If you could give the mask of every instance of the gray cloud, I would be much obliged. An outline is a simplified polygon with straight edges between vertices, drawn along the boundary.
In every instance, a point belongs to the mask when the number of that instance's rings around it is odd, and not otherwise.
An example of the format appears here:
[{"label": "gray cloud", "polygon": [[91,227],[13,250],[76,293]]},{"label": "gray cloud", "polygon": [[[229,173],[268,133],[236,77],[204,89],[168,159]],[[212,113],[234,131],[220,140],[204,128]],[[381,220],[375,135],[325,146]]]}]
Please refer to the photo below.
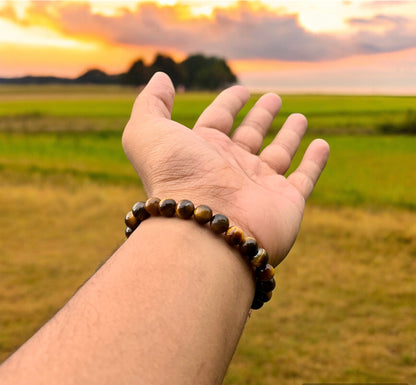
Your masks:
[{"label": "gray cloud", "polygon": [[[392,52],[410,48],[416,47],[416,28],[414,22],[402,16],[390,15],[376,15],[372,18],[357,18],[349,20],[350,24],[361,28],[354,34],[355,46],[354,50],[358,53],[379,53]],[[373,31],[373,27],[383,27],[385,31],[381,33]]]},{"label": "gray cloud", "polygon": [[[138,46],[152,46],[160,50],[178,50],[188,53],[201,52],[218,55],[231,59],[249,59],[258,58],[294,61],[318,61],[335,59],[357,54],[389,52],[416,47],[416,32],[415,23],[404,17],[389,15],[378,15],[372,18],[355,18],[348,20],[352,28],[351,32],[343,35],[324,33],[313,33],[302,28],[295,14],[273,13],[266,8],[252,8],[249,3],[241,2],[231,9],[216,9],[211,19],[204,17],[182,20],[178,16],[176,8],[168,6],[160,7],[150,3],[139,3],[135,11],[124,9],[116,16],[108,16],[93,14],[88,4],[60,2],[33,2],[28,12],[37,16],[37,20],[49,20],[64,32],[69,34],[87,36],[100,36],[111,42]],[[383,32],[375,31],[374,27],[383,27]],[[13,14],[9,8],[8,13]]]},{"label": "gray cloud", "polygon": [[381,26],[386,25],[395,26],[405,24],[409,21],[402,16],[388,15],[378,14],[371,18],[351,18],[346,21],[351,25],[368,26],[366,27]]},{"label": "gray cloud", "polygon": [[398,6],[411,4],[414,0],[375,0],[371,1],[367,1],[363,2],[361,6],[366,7],[372,8],[373,7],[379,8],[381,6],[394,6],[394,7]]}]

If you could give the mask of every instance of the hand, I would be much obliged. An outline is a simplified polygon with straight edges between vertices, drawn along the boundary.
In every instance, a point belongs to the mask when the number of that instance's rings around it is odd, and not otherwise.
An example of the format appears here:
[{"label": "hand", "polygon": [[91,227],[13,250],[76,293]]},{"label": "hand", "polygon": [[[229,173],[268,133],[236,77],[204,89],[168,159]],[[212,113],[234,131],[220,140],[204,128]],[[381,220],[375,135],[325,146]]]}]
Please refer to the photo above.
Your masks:
[{"label": "hand", "polygon": [[274,94],[265,94],[256,103],[230,138],[229,134],[235,117],[250,97],[248,90],[241,86],[233,86],[220,93],[210,106],[202,113],[192,130],[172,120],[171,115],[175,92],[169,77],[162,73],[156,73],[137,98],[129,121],[123,134],[123,147],[130,161],[140,177],[147,195],[161,198],[190,199],[195,205],[204,204],[210,205],[214,213],[221,213],[227,216],[232,224],[241,227],[247,235],[255,237],[260,245],[268,251],[273,265],[277,265],[287,255],[297,236],[306,202],[324,168],[329,155],[329,145],[319,138],[310,144],[298,168],[285,179],[284,175],[288,169],[307,127],[307,121],[303,115],[294,114],[289,117],[273,141],[257,156],[265,136],[281,105],[280,98]]}]

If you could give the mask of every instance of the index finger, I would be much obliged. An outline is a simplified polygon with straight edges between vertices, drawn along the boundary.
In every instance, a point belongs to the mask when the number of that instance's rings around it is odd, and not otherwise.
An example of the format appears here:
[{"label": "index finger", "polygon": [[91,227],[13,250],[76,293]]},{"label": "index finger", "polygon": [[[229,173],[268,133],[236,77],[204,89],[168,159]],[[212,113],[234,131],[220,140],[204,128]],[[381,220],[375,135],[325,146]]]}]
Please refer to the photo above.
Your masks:
[{"label": "index finger", "polygon": [[244,86],[233,86],[221,92],[207,108],[202,113],[194,126],[194,130],[197,131],[201,128],[210,128],[218,130],[228,135],[232,128],[236,116],[248,100],[250,96],[249,92]]}]

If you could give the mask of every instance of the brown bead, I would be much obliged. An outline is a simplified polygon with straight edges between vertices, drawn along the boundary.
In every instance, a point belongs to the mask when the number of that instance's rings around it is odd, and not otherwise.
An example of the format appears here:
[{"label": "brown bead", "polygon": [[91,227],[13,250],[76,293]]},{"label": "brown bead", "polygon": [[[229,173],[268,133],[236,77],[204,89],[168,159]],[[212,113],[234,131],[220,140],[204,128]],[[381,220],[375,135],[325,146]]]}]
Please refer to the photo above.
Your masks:
[{"label": "brown bead", "polygon": [[160,215],[159,210],[159,205],[160,199],[158,198],[149,198],[145,203],[145,210],[152,216],[158,216]]},{"label": "brown bead", "polygon": [[212,216],[212,211],[210,207],[205,205],[199,205],[201,206],[197,206],[194,210],[194,218],[198,224],[205,224],[209,222],[211,220]]},{"label": "brown bead", "polygon": [[257,281],[257,290],[259,290],[265,292],[269,292],[275,289],[276,285],[275,279],[273,278],[269,279],[271,280],[265,281]]},{"label": "brown bead", "polygon": [[149,218],[150,214],[146,211],[145,206],[145,202],[140,201],[136,203],[135,203],[132,208],[133,215],[141,221],[145,220],[145,219]]},{"label": "brown bead", "polygon": [[242,229],[236,226],[232,226],[228,228],[224,237],[227,243],[231,245],[232,246],[238,246],[244,242],[245,238],[244,233]]},{"label": "brown bead", "polygon": [[224,233],[228,229],[229,225],[229,221],[227,217],[225,215],[221,214],[217,214],[212,217],[212,218],[210,222],[210,226],[211,230],[215,233],[218,234]]},{"label": "brown bead", "polygon": [[256,310],[261,308],[264,304],[264,302],[259,299],[255,297],[253,300],[251,307],[251,309]]},{"label": "brown bead", "polygon": [[250,237],[246,237],[244,242],[242,243],[240,247],[240,251],[243,256],[247,256],[250,260],[258,253],[258,246],[257,242],[254,238]]},{"label": "brown bead", "polygon": [[266,292],[260,291],[256,291],[255,297],[256,297],[261,301],[265,303],[266,302],[270,301],[270,300],[272,297],[273,291]]},{"label": "brown bead", "polygon": [[272,265],[268,264],[263,268],[260,268],[256,270],[256,276],[258,277],[260,281],[267,281],[273,278],[274,276],[274,269]]},{"label": "brown bead", "polygon": [[259,248],[257,254],[252,258],[250,262],[253,267],[258,268],[264,267],[267,265],[268,261],[268,255],[266,250],[262,248]]},{"label": "brown bead", "polygon": [[162,216],[167,217],[171,217],[175,215],[176,209],[176,204],[175,200],[168,198],[164,198],[166,199],[162,199],[159,203],[159,211]]},{"label": "brown bead", "polygon": [[140,221],[133,215],[132,211],[130,211],[126,214],[125,218],[125,222],[126,226],[127,226],[134,230],[140,223]]},{"label": "brown bead", "polygon": [[194,212],[194,205],[191,201],[187,200],[182,200],[177,203],[176,208],[176,214],[179,218],[184,219],[190,219],[192,216]]},{"label": "brown bead", "polygon": [[125,231],[125,235],[127,239],[131,234],[132,234],[134,230],[129,227],[126,227]]}]

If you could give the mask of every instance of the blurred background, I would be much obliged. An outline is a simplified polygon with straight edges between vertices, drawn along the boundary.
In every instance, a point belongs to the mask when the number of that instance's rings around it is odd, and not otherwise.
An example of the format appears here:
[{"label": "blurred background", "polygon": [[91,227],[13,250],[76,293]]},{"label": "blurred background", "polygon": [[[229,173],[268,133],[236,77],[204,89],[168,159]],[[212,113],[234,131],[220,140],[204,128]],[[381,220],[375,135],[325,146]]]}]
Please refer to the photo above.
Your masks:
[{"label": "blurred background", "polygon": [[146,196],[121,147],[121,134],[136,96],[153,72],[161,69],[170,75],[178,91],[172,117],[191,128],[202,111],[222,88],[238,82],[252,90],[252,97],[237,119],[237,124],[263,91],[279,92],[284,104],[266,139],[267,145],[290,113],[301,112],[308,118],[309,128],[301,153],[312,139],[320,135],[332,146],[329,163],[311,198],[296,245],[278,269],[278,289],[271,303],[250,318],[224,384],[296,384],[326,382],[390,382],[413,383],[416,379],[416,171],[416,5],[414,1],[327,0],[313,1],[189,1],[0,1],[0,363],[47,321],[123,241],[123,218],[132,203]]}]

